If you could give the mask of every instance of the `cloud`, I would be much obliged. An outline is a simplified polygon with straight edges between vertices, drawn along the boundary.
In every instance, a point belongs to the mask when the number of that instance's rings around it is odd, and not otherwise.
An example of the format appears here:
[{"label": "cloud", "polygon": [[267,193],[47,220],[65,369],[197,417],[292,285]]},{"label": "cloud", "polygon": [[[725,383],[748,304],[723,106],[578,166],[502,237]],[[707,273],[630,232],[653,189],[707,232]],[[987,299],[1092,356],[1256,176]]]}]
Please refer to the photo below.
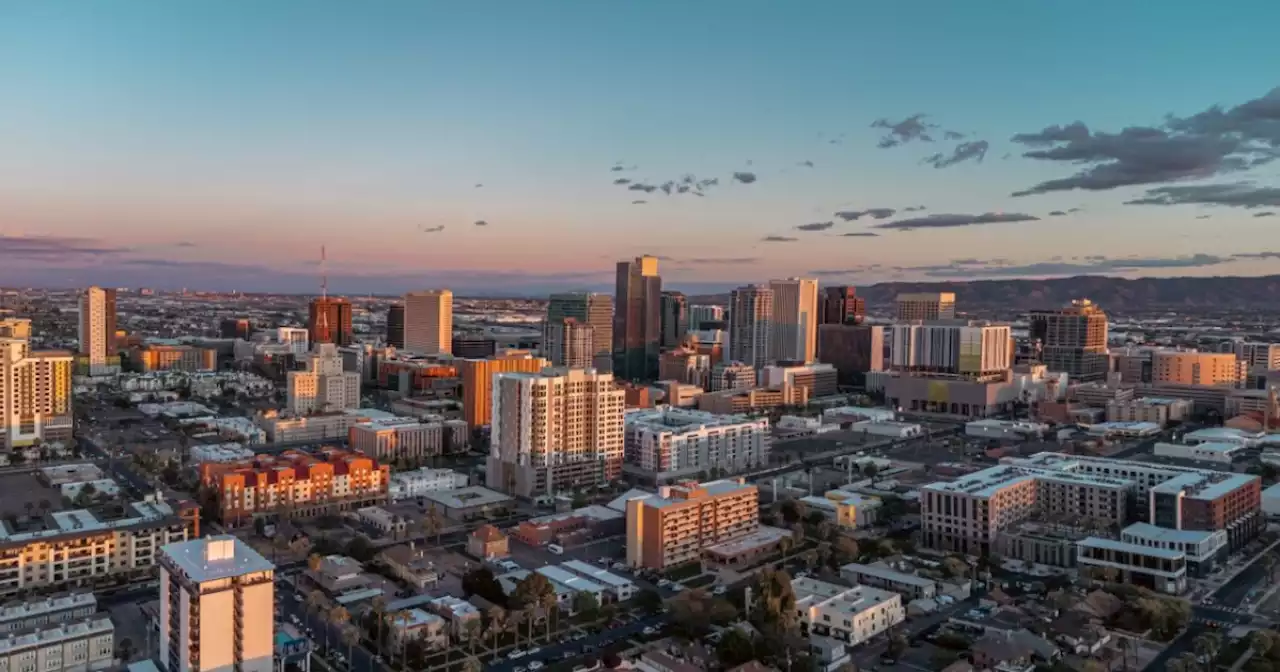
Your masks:
[{"label": "cloud", "polygon": [[938,228],[949,228],[1000,223],[1039,221],[1040,218],[1024,213],[985,213],[976,215],[966,214],[937,214],[900,220],[874,225],[878,229],[903,230]]},{"label": "cloud", "polygon": [[1083,262],[1042,261],[1023,264],[1016,264],[1006,259],[962,259],[952,260],[949,264],[906,267],[895,267],[895,270],[937,278],[1007,277],[1042,276],[1063,276],[1130,272],[1146,270],[1201,268],[1233,263],[1239,255],[1225,256],[1205,254],[1197,254],[1189,256],[1169,257],[1136,257],[1112,258],[1096,255],[1085,256]]},{"label": "cloud", "polygon": [[618,178],[612,181],[614,185],[625,185],[629,184],[633,181],[628,178]]},{"label": "cloud", "polygon": [[476,183],[474,186],[474,188],[481,188],[484,186],[483,183]]},{"label": "cloud", "polygon": [[621,172],[625,170],[625,168],[621,165],[615,165],[610,168],[611,173],[612,172]]},{"label": "cloud", "polygon": [[815,164],[810,160],[806,160],[798,163],[797,165],[799,166],[813,168]]},{"label": "cloud", "polygon": [[960,140],[964,138],[966,134],[950,130],[946,130],[943,134],[943,140]]},{"label": "cloud", "polygon": [[183,248],[192,248],[197,247],[197,244],[192,242],[186,241],[179,241],[181,242],[174,243],[172,247]]},{"label": "cloud", "polygon": [[1280,187],[1260,187],[1250,182],[1199,185],[1180,185],[1161,187],[1147,190],[1144,197],[1125,202],[1131,205],[1169,205],[1198,204],[1248,208],[1268,207],[1269,206],[1280,207]]},{"label": "cloud", "polygon": [[841,211],[834,213],[834,216],[846,221],[854,221],[864,216],[869,216],[875,219],[885,219],[894,215],[896,211],[890,208],[872,208],[867,210],[855,211]]},{"label": "cloud", "polygon": [[1064,216],[1068,213],[1067,212],[1059,210],[1056,210],[1049,212],[1049,216]]},{"label": "cloud", "polygon": [[734,172],[732,175],[732,179],[744,184],[750,184],[756,182],[757,178],[756,174],[753,172]]},{"label": "cloud", "polygon": [[112,255],[130,252],[130,248],[111,246],[95,239],[75,237],[7,235],[0,234],[0,258],[13,258],[19,261],[40,258],[78,257],[100,255]]},{"label": "cloud", "polygon": [[647,193],[652,193],[658,190],[657,186],[644,183],[635,183],[628,186],[628,190],[633,191],[641,191]]},{"label": "cloud", "polygon": [[1213,215],[1209,215],[1205,214],[1207,215],[1200,215],[1195,218],[1199,220],[1210,219]]},{"label": "cloud", "polygon": [[799,225],[793,228],[803,231],[820,231],[832,228],[834,225],[834,221],[827,221],[825,222],[818,222]]},{"label": "cloud", "polygon": [[926,209],[926,206],[920,205],[916,206],[910,206],[902,209],[905,212],[909,212],[922,211]]},{"label": "cloud", "polygon": [[1047,127],[1037,132],[1016,134],[1013,141],[1036,149],[1023,153],[1024,157],[1044,161],[1087,166],[1067,177],[1045,181],[1013,194],[1019,196],[1077,189],[1099,191],[1126,186],[1164,183],[1203,178],[1251,169],[1280,158],[1280,87],[1262,97],[1226,110],[1216,106],[1186,118],[1169,116],[1161,126],[1129,126],[1116,133],[1090,130],[1082,121]]},{"label": "cloud", "polygon": [[478,220],[474,222],[474,226],[481,227],[485,227],[489,225],[489,223],[485,220]]},{"label": "cloud", "polygon": [[880,235],[873,232],[850,232],[842,234],[842,237],[877,237]]},{"label": "cloud", "polygon": [[1256,213],[1253,215],[1255,218],[1266,217],[1271,217],[1276,215],[1276,213],[1272,211],[1265,211],[1263,212]]},{"label": "cloud", "polygon": [[636,205],[645,204],[649,202],[646,200],[634,200],[631,203],[632,205]]},{"label": "cloud", "polygon": [[443,225],[439,225],[434,227],[424,227],[420,230],[424,233],[434,233],[443,231],[446,227]]},{"label": "cloud", "polygon": [[1272,251],[1263,251],[1265,252],[1247,253],[1241,253],[1233,254],[1232,257],[1236,259],[1280,259],[1280,252]]},{"label": "cloud", "polygon": [[673,263],[685,264],[708,265],[736,265],[753,264],[762,260],[757,257],[731,257],[727,258],[703,258],[673,259]]},{"label": "cloud", "polygon": [[1078,212],[1083,210],[1083,208],[1078,207],[1068,208],[1067,212],[1072,213]]},{"label": "cloud", "polygon": [[871,128],[879,128],[889,130],[878,142],[878,148],[889,148],[901,144],[918,140],[926,142],[932,142],[932,138],[929,134],[930,130],[937,128],[937,125],[924,122],[925,114],[918,113],[895,123],[882,117],[871,124]]},{"label": "cloud", "polygon": [[766,242],[770,243],[779,242],[794,242],[798,240],[797,238],[793,237],[789,237],[773,235],[763,237],[760,242]]},{"label": "cloud", "polygon": [[921,162],[933,165],[937,170],[970,160],[982,162],[989,148],[989,143],[984,140],[962,143],[956,146],[949,157],[939,153],[926,158]]}]

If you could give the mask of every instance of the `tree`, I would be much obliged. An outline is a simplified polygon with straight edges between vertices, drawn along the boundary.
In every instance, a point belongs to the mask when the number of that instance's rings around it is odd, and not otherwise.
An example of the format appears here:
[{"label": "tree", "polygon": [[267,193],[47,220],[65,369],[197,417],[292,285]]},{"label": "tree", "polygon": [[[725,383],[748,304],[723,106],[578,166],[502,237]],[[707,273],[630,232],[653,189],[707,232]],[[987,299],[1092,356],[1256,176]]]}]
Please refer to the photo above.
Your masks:
[{"label": "tree", "polygon": [[375,618],[375,625],[376,629],[375,640],[375,645],[379,653],[385,654],[383,635],[382,627],[385,619],[387,607],[387,600],[380,595],[374,598],[372,605],[372,612]]},{"label": "tree", "polygon": [[340,637],[342,642],[348,647],[347,656],[347,660],[352,660],[353,647],[359,643],[361,638],[360,632],[355,626],[347,625],[340,630]]},{"label": "tree", "polygon": [[833,548],[837,558],[837,562],[844,564],[854,562],[860,557],[860,550],[857,541],[851,537],[841,535],[835,540]]},{"label": "tree", "polygon": [[765,622],[776,626],[782,631],[789,631],[794,627],[797,617],[795,610],[795,596],[791,586],[791,578],[787,572],[780,570],[765,570],[759,574],[758,585],[759,601],[761,605],[760,612]]},{"label": "tree", "polygon": [[900,629],[894,629],[890,633],[886,650],[886,654],[891,658],[895,660],[907,649],[909,644],[906,636],[902,633]]},{"label": "tree", "polygon": [[542,608],[546,622],[546,634],[547,642],[550,644],[553,627],[558,621],[559,611],[559,605],[557,593],[553,589],[544,593],[539,596],[539,603]]},{"label": "tree", "polygon": [[500,583],[492,572],[487,566],[482,565],[462,576],[462,588],[465,596],[478,595],[488,601],[497,605],[506,605],[508,599]]},{"label": "tree", "polygon": [[799,544],[803,543],[806,537],[806,533],[805,526],[801,523],[798,522],[791,526],[792,537],[795,543]]},{"label": "tree", "polygon": [[969,572],[970,568],[967,562],[961,558],[955,555],[944,558],[941,564],[943,573],[949,578],[958,578],[966,576]]},{"label": "tree", "polygon": [[349,543],[346,549],[346,555],[360,562],[365,563],[371,561],[377,553],[377,549],[369,539],[361,534],[357,534]]},{"label": "tree", "polygon": [[636,606],[645,611],[652,613],[661,610],[663,606],[663,601],[661,596],[657,591],[650,589],[642,589],[635,598]]},{"label": "tree", "polygon": [[121,662],[127,662],[131,660],[135,652],[134,649],[134,645],[131,639],[127,637],[121,639],[117,646]]},{"label": "tree", "polygon": [[873,462],[869,461],[863,465],[861,470],[865,478],[872,479],[876,476],[879,470],[878,466]]},{"label": "tree", "polygon": [[[336,606],[328,612],[328,620],[333,623],[338,627],[340,632],[350,620],[351,616],[348,610],[341,606]],[[329,627],[324,627],[326,647],[329,647]]]},{"label": "tree", "polygon": [[716,648],[716,655],[724,670],[743,665],[760,657],[757,652],[758,642],[755,638],[749,636],[739,629],[735,628],[726,631],[720,640]]},{"label": "tree", "polygon": [[801,521],[807,514],[807,507],[796,500],[787,500],[781,503],[779,512],[787,524],[791,525]]},{"label": "tree", "polygon": [[480,661],[473,655],[467,657],[463,662],[461,672],[481,672],[483,667]]},{"label": "tree", "polygon": [[507,628],[507,614],[506,610],[499,606],[495,605],[488,610],[487,614],[489,625],[489,631],[493,637],[493,652],[497,654],[499,635]]},{"label": "tree", "polygon": [[481,638],[483,628],[479,620],[475,618],[466,621],[464,625],[464,636],[468,641],[470,648],[470,653],[474,655],[477,640]]},{"label": "tree", "polygon": [[594,621],[599,616],[600,604],[595,594],[588,591],[581,591],[574,595],[573,605],[574,611],[578,613],[584,621]]}]

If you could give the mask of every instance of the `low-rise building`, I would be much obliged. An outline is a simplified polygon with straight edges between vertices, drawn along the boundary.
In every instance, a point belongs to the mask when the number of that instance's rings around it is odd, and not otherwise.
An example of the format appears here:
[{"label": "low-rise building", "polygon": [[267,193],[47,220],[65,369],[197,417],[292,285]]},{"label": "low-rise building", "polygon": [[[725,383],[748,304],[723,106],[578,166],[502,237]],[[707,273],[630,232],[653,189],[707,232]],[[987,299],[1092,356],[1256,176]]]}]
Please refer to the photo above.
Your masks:
[{"label": "low-rise building", "polygon": [[307,516],[333,511],[350,511],[364,507],[381,505],[386,502],[390,468],[361,453],[328,448],[315,454],[289,450],[277,455],[259,455],[250,460],[225,463],[208,462],[200,465],[201,486],[213,496],[222,522],[227,525],[245,524],[258,514],[275,514]]},{"label": "low-rise building", "polygon": [[879,498],[842,490],[827,491],[823,496],[809,496],[801,499],[809,511],[820,512],[834,520],[840,527],[854,529],[875,525],[879,518],[879,512],[883,503]]},{"label": "low-rise building", "polygon": [[1146,588],[1158,592],[1175,595],[1181,594],[1186,589],[1187,571],[1185,554],[1181,551],[1150,547],[1105,538],[1089,537],[1078,542],[1077,562],[1081,573],[1105,580],[1117,580]]},{"label": "low-rise building", "polygon": [[469,477],[465,474],[446,469],[435,469],[425,467],[408,471],[398,471],[391,474],[388,493],[392,501],[421,497],[427,493],[460,489],[469,486]]},{"label": "low-rise building", "polygon": [[[568,588],[575,596],[579,593],[586,593],[592,595],[595,599],[597,604],[604,604],[607,600],[606,590],[604,586],[557,565],[547,565],[534,570],[548,579],[554,584]],[[568,604],[561,607],[568,611],[575,614],[574,601],[570,600]]]},{"label": "low-rise building", "polygon": [[513,500],[510,496],[479,486],[472,486],[446,491],[431,491],[420,496],[427,501],[429,506],[434,505],[441,508],[445,516],[453,520],[461,521],[485,518],[504,514],[513,504]]},{"label": "low-rise building", "polygon": [[631,599],[637,591],[636,585],[630,580],[603,569],[578,560],[573,560],[562,563],[562,567],[591,581],[603,587],[610,601],[622,602]]},{"label": "low-rise building", "polygon": [[1245,447],[1234,443],[1204,443],[1192,445],[1159,442],[1154,445],[1153,454],[1158,456],[1213,463],[1220,465],[1229,465],[1236,459],[1242,456]]},{"label": "low-rise building", "polygon": [[1076,566],[1076,543],[1090,535],[1085,530],[1067,525],[1050,524],[1028,520],[1011,525],[998,531],[994,543],[995,554],[1004,559],[1015,560],[1035,565],[1069,568]]},{"label": "low-rise building", "polygon": [[1228,554],[1228,536],[1225,530],[1181,530],[1162,527],[1145,523],[1135,523],[1121,530],[1121,541],[1140,546],[1181,552],[1185,555],[1188,574],[1194,577],[1204,577],[1209,575],[1224,563]]},{"label": "low-rise building", "polygon": [[808,633],[831,637],[856,646],[886,631],[905,620],[905,611],[900,594],[868,586],[847,587],[810,578],[792,579],[792,590],[795,596],[795,604],[801,625]]},{"label": "low-rise building", "polygon": [[850,431],[860,432],[867,436],[874,436],[895,439],[910,438],[924,435],[925,431],[924,426],[914,423],[891,421],[876,421],[869,420],[853,423],[850,427]]},{"label": "low-rise building", "polygon": [[965,435],[970,437],[1000,440],[1009,440],[1024,441],[1041,437],[1048,429],[1047,425],[1025,421],[1013,421],[994,419],[982,419],[965,423]]},{"label": "low-rise building", "polygon": [[418,546],[415,541],[410,543],[390,547],[383,550],[380,555],[387,568],[397,577],[419,590],[424,590],[437,584],[440,579],[440,572],[428,555],[425,548]]},{"label": "low-rise building", "polygon": [[483,524],[469,535],[467,549],[469,554],[474,557],[486,560],[505,557],[509,554],[509,538],[494,526],[489,524]]},{"label": "low-rise building", "polygon": [[103,670],[114,666],[115,627],[107,615],[98,615],[78,620],[62,623],[50,628],[34,627],[23,631],[11,632],[0,638],[0,669],[12,672],[81,672]]},{"label": "low-rise building", "polygon": [[0,608],[0,635],[19,632],[35,628],[82,620],[91,616],[97,612],[97,601],[95,596],[88,592],[82,592],[41,598],[36,598],[10,603]]},{"label": "low-rise building", "polygon": [[829,396],[836,394],[838,372],[831,363],[813,363],[796,366],[786,366],[780,365],[763,367],[758,377],[760,385],[764,387],[780,387],[785,385],[808,388],[808,395],[810,399]]},{"label": "low-rise building", "polygon": [[901,594],[909,601],[916,599],[931,599],[939,593],[937,583],[930,579],[918,575],[897,570],[879,563],[869,565],[856,563],[841,566],[840,577],[853,583],[881,588]]},{"label": "low-rise building", "polygon": [[420,640],[430,648],[439,649],[447,647],[449,640],[447,620],[442,616],[417,608],[411,608],[397,612],[395,616],[390,619],[392,636],[395,641],[401,643],[412,640]]},{"label": "low-rise building", "polygon": [[238,443],[215,444],[191,446],[189,453],[189,460],[191,464],[198,465],[208,462],[233,462],[250,459],[255,455],[254,451]]},{"label": "low-rise building", "polygon": [[809,402],[808,387],[781,386],[774,388],[763,387],[744,390],[728,390],[703,394],[698,398],[698,409],[719,414],[753,414],[766,413],[779,408],[791,406],[804,406]]},{"label": "low-rise building", "polygon": [[1123,439],[1136,439],[1159,435],[1164,428],[1160,424],[1148,422],[1103,422],[1091,425],[1086,431],[1089,435],[1110,440]]},{"label": "low-rise building", "polygon": [[1110,422],[1140,422],[1157,424],[1163,427],[1173,422],[1179,422],[1191,415],[1193,403],[1184,399],[1153,397],[1141,397],[1136,399],[1124,400],[1113,400],[1107,403],[1106,419]]},{"label": "low-rise building", "polygon": [[590,540],[615,536],[625,533],[626,514],[605,506],[591,505],[567,512],[538,517],[523,521],[512,530],[512,535],[529,545],[545,545],[551,543],[558,543],[563,546],[571,544],[582,543]]},{"label": "low-rise building", "polygon": [[631,410],[624,416],[625,436],[624,451],[625,463],[656,475],[658,479],[688,475],[713,469],[736,473],[767,464],[772,442],[768,418],[757,419],[663,406],[655,409]]},{"label": "low-rise building", "polygon": [[390,420],[380,420],[357,424],[350,428],[348,439],[350,447],[383,461],[393,462],[404,461],[411,464],[420,464],[429,458],[448,453],[464,451],[468,447],[470,430],[463,420],[449,420],[437,422],[423,422],[410,418],[397,418]]},{"label": "low-rise building", "polygon": [[468,624],[474,623],[478,626],[481,620],[481,613],[475,606],[463,599],[448,595],[431,599],[427,604],[427,608],[446,619],[451,636],[460,640],[468,638],[472,628],[478,635],[480,628]]},{"label": "low-rise building", "polygon": [[407,521],[404,516],[394,514],[379,506],[370,506],[357,509],[355,513],[360,522],[373,528],[385,535],[398,536],[407,530]]}]

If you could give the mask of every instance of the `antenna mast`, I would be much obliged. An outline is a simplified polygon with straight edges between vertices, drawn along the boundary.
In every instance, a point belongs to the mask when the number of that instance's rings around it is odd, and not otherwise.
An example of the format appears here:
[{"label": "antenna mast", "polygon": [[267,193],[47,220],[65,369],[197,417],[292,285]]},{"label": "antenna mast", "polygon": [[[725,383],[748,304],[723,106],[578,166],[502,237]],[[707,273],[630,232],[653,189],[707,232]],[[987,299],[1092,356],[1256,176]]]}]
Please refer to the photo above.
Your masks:
[{"label": "antenna mast", "polygon": [[327,299],[327,261],[326,248],[322,244],[320,258],[321,288],[322,295],[320,303],[317,307],[317,333],[312,336],[313,340],[330,339],[329,334],[328,318],[329,306]]}]

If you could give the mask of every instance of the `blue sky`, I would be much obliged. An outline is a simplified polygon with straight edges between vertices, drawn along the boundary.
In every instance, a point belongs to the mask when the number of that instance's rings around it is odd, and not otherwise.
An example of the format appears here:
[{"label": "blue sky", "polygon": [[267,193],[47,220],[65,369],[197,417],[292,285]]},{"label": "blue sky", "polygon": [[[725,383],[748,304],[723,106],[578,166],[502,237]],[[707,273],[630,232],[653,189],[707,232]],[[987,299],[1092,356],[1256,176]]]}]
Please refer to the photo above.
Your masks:
[{"label": "blue sky", "polygon": [[[1199,149],[1241,134],[1199,123],[1159,147],[1087,140],[1066,149],[1091,153],[1087,162],[1023,156],[1048,147],[1011,139],[1080,120],[1096,133],[1136,126],[1159,128],[1221,104],[1227,110],[1262,98],[1280,84],[1280,45],[1271,34],[1280,12],[1275,2],[1234,2],[1229,11],[1191,2],[1141,3],[915,2],[911,3],[714,1],[289,2],[31,1],[0,4],[0,284],[116,284],[304,291],[315,285],[315,258],[325,244],[336,291],[393,291],[427,285],[552,287],[608,284],[613,261],[645,252],[662,255],[668,285],[710,286],[817,272],[829,282],[1060,274],[1179,275],[1265,274],[1280,271],[1266,244],[1279,222],[1270,192],[1250,193],[1230,206],[1177,191],[1177,205],[1125,205],[1155,188],[1251,183],[1255,192],[1278,184],[1269,148],[1280,148],[1280,117],[1265,116],[1243,136],[1250,146],[1204,156]],[[1168,177],[1107,188],[1010,195],[1142,151],[1141,171],[1174,156],[1180,168]],[[898,123],[919,113],[932,143],[914,137],[883,149],[875,120]],[[633,184],[658,186],[687,175],[720,181],[699,196],[627,190]],[[1021,214],[1024,221],[873,228],[936,214],[965,222],[985,213]],[[923,159],[985,141],[986,154],[937,169]],[[890,208],[894,215],[843,221],[834,212]],[[1195,144],[1189,165],[1174,142]]]}]

